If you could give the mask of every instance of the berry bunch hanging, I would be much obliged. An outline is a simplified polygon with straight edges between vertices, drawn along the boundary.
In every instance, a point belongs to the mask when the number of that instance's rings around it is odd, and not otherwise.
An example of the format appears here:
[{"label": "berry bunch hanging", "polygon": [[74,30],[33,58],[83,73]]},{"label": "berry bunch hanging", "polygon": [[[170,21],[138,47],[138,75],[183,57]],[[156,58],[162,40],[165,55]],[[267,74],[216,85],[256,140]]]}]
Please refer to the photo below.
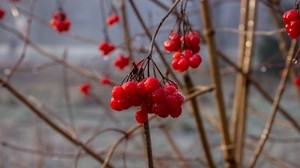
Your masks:
[{"label": "berry bunch hanging", "polygon": [[100,43],[98,48],[103,55],[104,56],[108,56],[108,54],[115,50],[116,47],[112,44],[106,41],[104,41]]},{"label": "berry bunch hanging", "polygon": [[283,21],[285,24],[285,28],[288,34],[291,38],[297,38],[300,34],[300,17],[298,9],[291,9],[293,10],[286,11],[283,15]]},{"label": "berry bunch hanging", "polygon": [[0,8],[0,20],[4,18],[5,14],[5,10],[2,8]]},{"label": "berry bunch hanging", "polygon": [[108,26],[112,26],[117,23],[119,22],[119,16],[116,14],[115,13],[111,14],[111,15],[107,17],[106,22],[106,23]]},{"label": "berry bunch hanging", "polygon": [[50,19],[50,24],[52,28],[56,30],[57,32],[62,33],[60,32],[65,32],[69,31],[70,27],[71,27],[71,23],[69,19],[68,19],[66,14],[63,10],[59,9],[61,10],[58,10],[54,12],[51,21]]},{"label": "berry bunch hanging", "polygon": [[120,69],[121,70],[122,70],[127,66],[129,65],[130,61],[129,57],[121,54],[119,55],[118,55],[114,62],[114,66]]},{"label": "berry bunch hanging", "polygon": [[165,51],[170,52],[175,52],[172,57],[172,65],[173,69],[178,71],[181,72],[185,72],[189,67],[194,68],[198,68],[202,61],[202,60],[201,56],[197,53],[200,51],[200,38],[199,34],[195,31],[192,30],[189,23],[187,15],[185,14],[186,6],[186,2],[182,4],[181,9],[181,19],[178,20],[176,25],[177,31],[171,31],[167,40],[163,43]]},{"label": "berry bunch hanging", "polygon": [[[134,67],[130,74],[127,76],[122,84],[114,87],[112,91],[112,97],[110,103],[111,108],[117,111],[120,111],[128,109],[131,107],[138,107],[135,116],[136,121],[140,124],[145,123],[148,119],[148,114],[154,114],[162,118],[165,118],[169,116],[176,118],[180,116],[182,112],[182,105],[184,101],[184,97],[179,93],[177,85],[172,81],[163,76],[159,69],[150,56],[140,62],[136,66],[134,63]],[[160,80],[156,75],[157,71],[158,71],[162,80]],[[153,77],[150,73],[150,68],[153,73]],[[147,73],[147,77],[145,77],[145,70]]]}]

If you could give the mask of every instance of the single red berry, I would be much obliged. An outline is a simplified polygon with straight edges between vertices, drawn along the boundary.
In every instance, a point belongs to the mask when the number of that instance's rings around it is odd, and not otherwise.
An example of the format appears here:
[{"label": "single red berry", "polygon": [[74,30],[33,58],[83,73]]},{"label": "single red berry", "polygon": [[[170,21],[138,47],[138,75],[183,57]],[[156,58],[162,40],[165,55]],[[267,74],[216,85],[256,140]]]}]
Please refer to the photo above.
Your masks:
[{"label": "single red berry", "polygon": [[189,58],[189,63],[190,67],[195,68],[199,67],[200,63],[201,65],[202,59],[200,56],[201,55],[196,54],[194,55],[193,56]]},{"label": "single red berry", "polygon": [[164,89],[160,87],[157,89],[153,92],[152,91],[151,97],[152,95],[152,102],[158,103],[162,103],[166,98],[166,93]]},{"label": "single red berry", "polygon": [[136,88],[138,95],[142,96],[143,97],[147,95],[148,93],[146,88],[144,84],[144,81],[141,81],[137,83],[137,88]]},{"label": "single red berry", "polygon": [[167,40],[163,43],[164,45],[165,50],[170,52],[175,51],[176,51],[181,47],[174,41],[169,39]]},{"label": "single red berry", "polygon": [[196,46],[192,45],[191,46],[191,50],[192,50],[194,54],[199,52],[200,50],[200,45],[194,45]]},{"label": "single red berry", "polygon": [[190,39],[188,34],[184,34],[186,35],[181,36],[181,43],[185,44],[183,45],[189,47],[190,45]]},{"label": "single red berry", "polygon": [[115,50],[115,46],[105,41],[104,41],[100,43],[98,49],[99,47],[99,49],[102,53],[105,57],[106,56],[114,50]]},{"label": "single red berry", "polygon": [[186,71],[187,70],[189,66],[189,62],[188,59],[184,58],[181,58],[178,62],[179,71],[182,72]]},{"label": "single red berry", "polygon": [[152,106],[152,112],[157,115],[158,115],[163,118],[165,118],[169,115],[166,105],[162,103],[154,103]]},{"label": "single red berry", "polygon": [[129,57],[126,56],[121,54],[119,55],[118,56],[115,60],[114,63],[114,65],[120,69],[121,70],[122,70],[127,66],[128,66],[130,61]]},{"label": "single red berry", "polygon": [[297,10],[295,9],[291,9],[293,10],[290,10],[284,13],[283,15],[283,19],[284,23],[288,24],[292,21],[298,20],[299,18],[299,14]]},{"label": "single red berry", "polygon": [[130,97],[128,96],[132,96],[136,94],[137,92],[137,82],[135,81],[129,81],[125,83],[122,85],[122,89],[123,88],[126,95],[126,96]]},{"label": "single red berry", "polygon": [[122,86],[115,86],[114,88],[113,86],[112,93],[112,97],[115,99],[120,100],[125,98],[126,93],[123,88]]},{"label": "single red berry", "polygon": [[170,116],[173,118],[177,118],[181,115],[182,111],[182,110],[181,106],[172,106],[172,108],[170,110]]},{"label": "single red berry", "polygon": [[5,14],[5,10],[1,8],[0,9],[0,20],[4,18]]},{"label": "single red berry", "polygon": [[182,53],[178,51],[174,53],[172,57],[172,59],[180,59],[182,54],[180,54]]},{"label": "single red berry", "polygon": [[296,78],[294,82],[296,86],[300,87],[300,76],[296,77]]},{"label": "single red berry", "polygon": [[118,111],[122,111],[123,109],[121,104],[120,101],[113,98],[111,98],[110,105],[110,107],[114,110]]},{"label": "single red berry", "polygon": [[182,52],[183,58],[189,59],[189,58],[193,56],[193,51],[188,49],[183,51]]},{"label": "single red berry", "polygon": [[194,46],[195,45],[199,45],[200,43],[200,38],[198,33],[196,32],[191,32],[188,34],[190,41],[190,45]]},{"label": "single red berry", "polygon": [[88,83],[83,83],[79,85],[79,88],[78,88],[81,93],[85,96],[89,96],[90,95],[91,85]]},{"label": "single red berry", "polygon": [[178,63],[180,60],[180,58],[176,59],[175,58],[172,62],[172,66],[174,70],[179,70],[180,68],[178,64]]},{"label": "single red berry", "polygon": [[178,105],[182,105],[184,102],[184,98],[180,93],[176,92],[171,95],[174,96]]},{"label": "single red berry", "polygon": [[300,20],[298,20],[290,22],[290,25],[288,34],[289,34],[291,38],[297,38],[299,36],[300,32]]},{"label": "single red berry", "polygon": [[159,86],[160,85],[158,79],[153,77],[150,77],[146,79],[144,83],[145,88],[149,94],[150,93],[151,93],[156,90]]},{"label": "single red berry", "polygon": [[174,86],[173,85],[175,84],[171,83],[167,83],[169,84],[165,85],[164,89],[169,93],[167,94],[172,94],[176,92],[177,90],[178,89]]},{"label": "single red berry", "polygon": [[137,123],[142,124],[144,124],[147,120],[148,122],[148,117],[147,112],[140,110],[138,111],[137,111],[135,115],[135,120],[136,118]]},{"label": "single red berry", "polygon": [[170,32],[169,39],[173,41],[179,45],[181,44],[181,40],[179,39],[181,39],[181,35],[176,32],[172,32],[171,34]]},{"label": "single red berry", "polygon": [[117,14],[113,14],[111,15],[106,19],[106,23],[108,26],[112,26],[119,21],[119,16]]}]

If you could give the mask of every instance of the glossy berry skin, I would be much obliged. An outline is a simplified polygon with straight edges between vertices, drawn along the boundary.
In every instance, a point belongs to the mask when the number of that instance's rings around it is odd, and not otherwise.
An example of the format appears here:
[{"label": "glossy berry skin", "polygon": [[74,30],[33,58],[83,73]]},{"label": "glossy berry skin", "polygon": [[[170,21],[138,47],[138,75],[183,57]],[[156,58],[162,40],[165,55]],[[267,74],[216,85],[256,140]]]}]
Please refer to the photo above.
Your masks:
[{"label": "glossy berry skin", "polygon": [[179,45],[180,45],[181,41],[181,35],[176,32],[172,32],[171,34],[170,32],[169,39],[173,41]]},{"label": "glossy berry skin", "polygon": [[108,26],[113,26],[115,23],[119,22],[119,17],[117,14],[114,14],[110,15],[108,18],[107,16],[106,23]]},{"label": "glossy berry skin", "polygon": [[202,61],[202,58],[200,57],[201,56],[196,54],[194,55],[193,56],[189,58],[189,64],[191,68],[198,68]]},{"label": "glossy berry skin", "polygon": [[166,40],[164,43],[164,46],[165,50],[170,52],[177,51],[180,47],[175,41],[168,39],[170,40]]},{"label": "glossy berry skin", "polygon": [[122,70],[129,65],[130,61],[129,57],[128,57],[124,55],[120,54],[115,60],[114,62],[114,66],[121,70]]},{"label": "glossy berry skin", "polygon": [[189,67],[189,60],[185,58],[181,58],[178,62],[178,68],[180,72],[182,72],[186,71]]},{"label": "glossy berry skin", "polygon": [[284,13],[283,16],[283,21],[285,24],[289,24],[291,21],[294,21],[299,19],[299,14],[297,10],[295,9],[291,9],[293,10],[290,10]]},{"label": "glossy berry skin", "polygon": [[91,86],[89,83],[81,83],[83,84],[79,85],[79,88],[78,88],[81,93],[85,96],[90,96]]},{"label": "glossy berry skin", "polygon": [[4,18],[5,14],[5,10],[1,8],[0,9],[0,20]]},{"label": "glossy berry skin", "polygon": [[156,78],[152,77],[150,77],[146,79],[144,83],[145,88],[149,94],[150,93],[151,93],[156,90],[159,86],[159,82]]},{"label": "glossy berry skin", "polygon": [[98,48],[103,55],[104,56],[108,56],[111,52],[115,50],[115,46],[114,45],[109,43],[110,42],[104,41],[100,43],[98,47]]},{"label": "glossy berry skin", "polygon": [[113,98],[118,100],[126,98],[125,97],[126,92],[124,91],[123,87],[119,86],[115,86],[114,88],[113,86],[112,92],[112,96]]},{"label": "glossy berry skin", "polygon": [[147,120],[148,122],[148,116],[146,111],[138,110],[140,111],[137,111],[135,115],[135,120],[136,118],[137,123],[142,124],[144,124]]}]

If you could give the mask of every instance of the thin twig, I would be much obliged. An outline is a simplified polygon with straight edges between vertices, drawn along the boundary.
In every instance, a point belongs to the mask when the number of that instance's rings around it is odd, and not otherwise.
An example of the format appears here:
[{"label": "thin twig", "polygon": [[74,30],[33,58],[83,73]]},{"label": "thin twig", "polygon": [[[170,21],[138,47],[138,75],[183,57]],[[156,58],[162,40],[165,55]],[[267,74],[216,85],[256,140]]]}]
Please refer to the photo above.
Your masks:
[{"label": "thin twig", "polygon": [[[277,89],[273,104],[272,105],[272,109],[268,119],[266,122],[265,128],[264,129],[260,137],[260,139],[257,146],[255,150],[254,156],[250,159],[249,163],[249,167],[252,168],[254,167],[261,153],[268,138],[270,133],[277,113],[278,107],[279,104],[286,86],[287,78],[289,72],[293,63],[293,54],[296,43],[296,40],[293,40],[289,52],[288,56],[286,58],[286,65],[284,70],[283,71],[283,75],[277,88]],[[299,54],[300,48],[299,48],[296,54],[296,55]]]}]

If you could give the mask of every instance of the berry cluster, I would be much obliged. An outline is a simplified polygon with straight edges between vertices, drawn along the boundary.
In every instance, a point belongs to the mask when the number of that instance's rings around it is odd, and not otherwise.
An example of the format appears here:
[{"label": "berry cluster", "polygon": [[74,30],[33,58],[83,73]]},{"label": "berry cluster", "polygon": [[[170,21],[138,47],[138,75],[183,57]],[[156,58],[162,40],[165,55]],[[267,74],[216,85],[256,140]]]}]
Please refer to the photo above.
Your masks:
[{"label": "berry cluster", "polygon": [[117,14],[113,14],[109,16],[108,16],[106,20],[106,24],[109,26],[113,26],[115,23],[119,22],[119,16]]},{"label": "berry cluster", "polygon": [[79,85],[78,89],[83,95],[87,97],[90,96],[91,86],[89,83],[83,83]]},{"label": "berry cluster", "polygon": [[171,82],[167,82],[165,85],[161,85],[158,79],[154,77],[149,77],[141,81],[130,81],[126,82],[120,86],[115,86],[112,91],[112,97],[110,103],[111,108],[117,111],[125,110],[133,106],[140,107],[135,116],[137,122],[141,124],[145,123],[148,119],[148,114],[155,114],[163,118],[170,116],[176,118],[180,116],[182,111],[181,107],[184,101],[183,97],[178,91],[177,85]]},{"label": "berry cluster", "polygon": [[115,66],[121,70],[122,70],[127,66],[129,65],[130,61],[129,57],[128,57],[124,55],[120,54],[121,55],[118,55],[114,62],[114,66]]},{"label": "berry cluster", "polygon": [[58,10],[54,12],[51,21],[50,19],[50,24],[52,28],[56,30],[56,31],[61,33],[62,32],[66,32],[70,29],[71,23],[69,19],[68,19],[66,14],[62,10]]},{"label": "berry cluster", "polygon": [[4,18],[3,17],[5,16],[5,10],[1,8],[0,9],[0,20]]},{"label": "berry cluster", "polygon": [[181,35],[181,34],[176,32],[172,32],[169,36],[169,39],[164,42],[164,47],[166,51],[171,52],[175,52],[173,55],[172,66],[176,71],[182,72],[186,71],[189,67],[196,68],[201,64],[202,60],[201,55],[197,54],[200,50],[200,38],[198,33],[196,32],[190,32],[186,34]]},{"label": "berry cluster", "polygon": [[112,44],[108,43],[110,42],[104,41],[100,43],[98,48],[102,53],[105,57],[106,56],[111,52],[114,51],[116,47]]},{"label": "berry cluster", "polygon": [[300,34],[300,17],[299,13],[297,9],[293,9],[288,11],[283,14],[283,21],[286,25],[285,24],[285,28],[288,34],[291,38],[297,38]]}]

